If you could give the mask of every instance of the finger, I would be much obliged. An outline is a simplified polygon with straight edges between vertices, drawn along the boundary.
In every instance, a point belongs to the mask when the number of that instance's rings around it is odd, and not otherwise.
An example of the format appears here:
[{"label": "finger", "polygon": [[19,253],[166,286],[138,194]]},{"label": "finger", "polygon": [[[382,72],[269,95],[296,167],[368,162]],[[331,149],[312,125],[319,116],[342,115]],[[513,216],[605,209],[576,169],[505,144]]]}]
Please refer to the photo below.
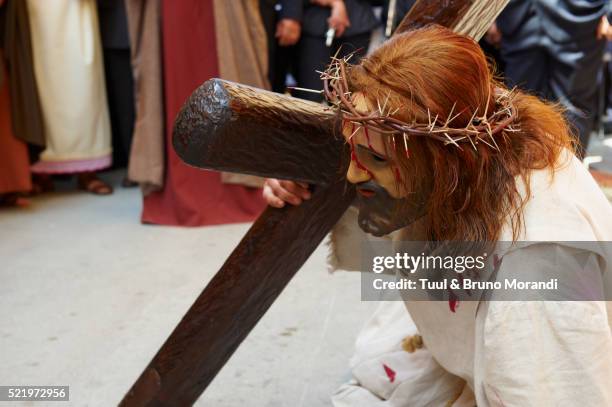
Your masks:
[{"label": "finger", "polygon": [[301,199],[308,197],[310,193],[304,188],[296,183],[292,181],[283,180],[279,182],[280,188],[288,193]]},{"label": "finger", "polygon": [[285,203],[280,198],[276,197],[272,191],[272,188],[268,185],[264,185],[263,193],[262,194],[264,199],[268,205],[273,207],[280,208],[284,207]]},{"label": "finger", "polygon": [[279,198],[285,202],[287,202],[293,205],[299,205],[303,201],[299,197],[288,191],[279,184],[272,184],[271,187],[275,196]]},{"label": "finger", "polygon": [[306,200],[310,199],[311,195],[310,191],[309,191],[307,185],[305,188],[304,186],[291,181],[281,181],[280,183],[283,188],[292,194]]}]

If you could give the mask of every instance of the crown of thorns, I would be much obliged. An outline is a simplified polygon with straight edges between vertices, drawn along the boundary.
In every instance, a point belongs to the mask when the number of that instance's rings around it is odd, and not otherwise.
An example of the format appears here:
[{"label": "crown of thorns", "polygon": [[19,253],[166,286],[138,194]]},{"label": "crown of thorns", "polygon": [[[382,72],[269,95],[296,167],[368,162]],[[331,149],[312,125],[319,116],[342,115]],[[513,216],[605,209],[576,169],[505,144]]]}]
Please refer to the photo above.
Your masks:
[{"label": "crown of thorns", "polygon": [[[433,118],[428,108],[428,123],[405,122],[392,116],[399,112],[399,107],[394,110],[387,106],[389,95],[382,104],[377,100],[377,111],[364,113],[358,111],[352,102],[352,95],[346,78],[347,66],[350,56],[345,58],[334,57],[325,72],[320,72],[324,85],[323,93],[330,104],[339,108],[343,116],[344,120],[359,126],[366,126],[383,134],[393,135],[398,134],[403,136],[406,151],[408,150],[407,139],[411,136],[417,136],[428,137],[461,148],[459,143],[470,143],[475,150],[477,144],[481,142],[494,149],[499,150],[495,137],[499,133],[520,131],[513,126],[517,116],[517,112],[512,102],[515,91],[498,88],[494,89],[495,111],[489,114],[486,107],[482,116],[477,116],[478,108],[474,113],[466,126],[459,128],[451,127],[450,123],[464,112],[455,112],[456,102],[453,106],[446,119],[440,119],[438,115]],[[357,129],[350,137],[357,133]]]}]

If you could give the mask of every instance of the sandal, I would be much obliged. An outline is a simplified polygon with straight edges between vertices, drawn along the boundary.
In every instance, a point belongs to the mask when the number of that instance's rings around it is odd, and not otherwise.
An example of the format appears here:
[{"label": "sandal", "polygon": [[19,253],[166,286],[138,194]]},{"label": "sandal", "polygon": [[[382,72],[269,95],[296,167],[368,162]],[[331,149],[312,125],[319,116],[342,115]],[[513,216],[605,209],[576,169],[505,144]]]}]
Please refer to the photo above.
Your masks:
[{"label": "sandal", "polygon": [[109,195],[113,193],[113,188],[109,185],[97,177],[96,173],[92,172],[88,172],[86,173],[81,173],[77,175],[78,183],[78,188],[96,195]]}]

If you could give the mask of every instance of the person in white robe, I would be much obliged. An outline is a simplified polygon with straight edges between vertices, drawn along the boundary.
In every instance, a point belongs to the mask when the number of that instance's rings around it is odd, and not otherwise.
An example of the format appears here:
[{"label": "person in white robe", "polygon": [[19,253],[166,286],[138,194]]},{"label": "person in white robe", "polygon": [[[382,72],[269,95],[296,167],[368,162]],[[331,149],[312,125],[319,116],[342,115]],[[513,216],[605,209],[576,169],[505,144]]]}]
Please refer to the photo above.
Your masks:
[{"label": "person in white robe", "polygon": [[[338,92],[327,99],[343,108],[344,136],[352,151],[347,180],[357,186],[359,210],[350,209],[332,232],[333,268],[366,272],[357,255],[369,239],[357,226],[385,239],[423,240],[418,223],[432,222],[430,213],[419,205],[434,204],[428,196],[437,182],[448,199],[454,191],[468,191],[456,198],[461,208],[451,213],[458,219],[471,209],[464,202],[504,202],[493,226],[476,216],[461,226],[483,234],[482,242],[512,242],[497,261],[497,281],[524,276],[527,261],[529,277],[536,281],[554,273],[582,278],[575,258],[588,258],[592,279],[586,287],[597,295],[585,295],[585,287],[568,285],[560,298],[509,298],[495,289],[471,301],[384,301],[357,338],[355,354],[351,361],[352,379],[337,390],[332,399],[335,407],[390,407],[435,406],[474,407],[612,405],[612,301],[612,255],[608,246],[612,238],[612,207],[591,176],[571,150],[571,138],[561,112],[531,96],[509,92],[493,80],[484,56],[474,41],[436,26],[402,34],[387,42],[359,66],[327,87]],[[307,198],[308,188],[288,181],[266,180],[264,196],[271,206],[294,205]],[[494,190],[505,182],[507,196],[492,196],[456,183],[460,175],[467,182],[488,181],[482,184]],[[437,229],[422,227],[425,237],[450,229],[446,223]],[[439,154],[440,163],[422,159],[418,154]],[[436,176],[430,184],[423,169],[437,169]],[[371,206],[385,201],[410,202],[406,205]],[[473,99],[484,100],[491,108],[477,114],[483,104]],[[446,171],[445,162],[455,163],[456,171]],[[402,182],[406,176],[424,184]],[[430,134],[434,141],[426,144],[421,140]],[[512,170],[499,170],[511,162]],[[433,138],[447,132],[447,139]],[[492,88],[497,96],[491,103]],[[529,150],[521,147],[531,142]]]},{"label": "person in white robe", "polygon": [[99,27],[95,0],[26,0],[31,21],[30,25],[35,75],[43,112],[46,147],[31,170],[37,174],[79,174],[78,181],[80,187],[92,193],[107,194],[112,192],[112,188],[96,177],[95,172],[110,167],[112,150],[109,115],[107,104]]},{"label": "person in white robe", "polygon": [[[340,387],[333,397],[335,407],[358,407],[451,406],[456,407],[575,406],[578,401],[585,406],[612,406],[612,301],[501,301],[494,296],[488,301],[462,301],[453,312],[445,301],[383,301],[373,317],[364,326],[356,341],[355,354],[351,360],[352,380]],[[524,210],[526,227],[518,240],[525,242],[519,249],[504,254],[498,275],[499,281],[519,276],[524,269],[523,260],[555,256],[555,264],[566,265],[571,273],[577,251],[593,246],[580,243],[601,241],[604,248],[612,239],[612,206],[586,169],[576,157],[565,156],[562,166],[551,181],[548,170],[534,171],[531,178],[531,197]],[[611,253],[595,253],[603,261],[600,267],[601,276],[609,288],[612,281]],[[416,334],[422,337],[423,347],[406,351],[405,341]],[[367,238],[353,227],[351,240],[357,242]],[[347,213],[342,225],[355,224],[354,213]],[[340,261],[336,268],[354,270],[356,265]],[[512,232],[506,227],[500,240],[512,241]],[[349,258],[346,245],[337,255],[342,259]],[[391,379],[383,366],[394,371],[395,377]],[[612,298],[612,292],[605,292],[605,299]],[[547,262],[538,269],[544,274]]]}]

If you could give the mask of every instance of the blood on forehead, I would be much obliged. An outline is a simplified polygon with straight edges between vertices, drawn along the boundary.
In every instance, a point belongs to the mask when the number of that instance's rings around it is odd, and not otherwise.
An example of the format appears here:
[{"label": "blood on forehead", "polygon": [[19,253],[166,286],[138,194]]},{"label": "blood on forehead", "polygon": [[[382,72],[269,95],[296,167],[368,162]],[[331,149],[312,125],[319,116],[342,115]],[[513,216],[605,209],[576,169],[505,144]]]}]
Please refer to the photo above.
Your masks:
[{"label": "blood on forehead", "polygon": [[[386,144],[384,144],[386,153],[378,152],[371,143],[370,133],[368,131],[368,127],[350,122],[350,133],[347,138],[351,149],[351,161],[354,162],[357,168],[368,173],[371,178],[375,178],[375,176],[359,159],[355,149],[355,137],[354,137],[359,129],[357,126],[362,127],[365,138],[369,149],[378,154],[385,157],[389,157],[389,152]],[[400,170],[395,164],[392,167],[393,174],[396,182],[401,183],[402,179]],[[343,128],[347,128],[349,123],[345,120],[343,120]],[[391,138],[394,144],[393,138]]]},{"label": "blood on forehead", "polygon": [[[361,141],[357,140],[357,144],[365,145],[374,152],[382,156],[389,156],[389,152],[382,137],[377,134],[372,135],[371,130],[367,126],[344,119],[343,120],[343,129],[351,129],[346,138],[353,142],[356,137],[359,139],[359,135],[363,133],[363,138]],[[378,144],[375,148],[374,144]]]}]

